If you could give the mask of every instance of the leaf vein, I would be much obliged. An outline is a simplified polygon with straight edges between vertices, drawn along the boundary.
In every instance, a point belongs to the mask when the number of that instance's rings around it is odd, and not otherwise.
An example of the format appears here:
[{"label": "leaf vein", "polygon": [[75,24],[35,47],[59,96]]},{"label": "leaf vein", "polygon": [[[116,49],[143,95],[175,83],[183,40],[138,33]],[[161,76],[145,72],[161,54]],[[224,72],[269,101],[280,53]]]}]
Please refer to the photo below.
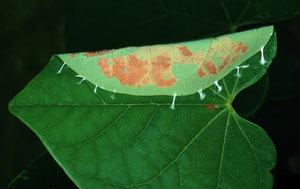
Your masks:
[{"label": "leaf vein", "polygon": [[131,106],[129,105],[123,112],[119,114],[119,116],[108,125],[97,134],[93,137],[82,143],[78,144],[77,143],[77,147],[83,146],[84,145],[90,142],[95,140],[99,137],[103,135],[106,131],[118,121],[126,114]]},{"label": "leaf vein", "polygon": [[239,123],[236,119],[235,116],[232,116],[238,127],[242,134],[246,140],[250,147],[257,162],[257,167],[259,178],[259,186],[261,186],[261,171],[259,167],[260,167],[260,163],[257,155],[255,151],[254,147],[251,143],[249,139],[245,133],[244,132]]},{"label": "leaf vein", "polygon": [[159,106],[157,106],[157,107],[154,111],[150,117],[148,121],[144,127],[138,135],[128,143],[122,147],[122,150],[126,150],[124,149],[126,148],[135,142],[144,132],[148,126],[149,126],[157,112],[158,112]]},{"label": "leaf vein", "polygon": [[203,127],[191,140],[179,153],[167,166],[154,176],[153,177],[153,178],[146,182],[138,184],[126,186],[129,187],[135,187],[150,184],[157,178],[162,174],[178,160],[179,158],[189,147],[202,133],[202,132],[208,128],[212,123],[213,122],[223,113],[228,109],[225,109],[220,112]]},{"label": "leaf vein", "polygon": [[221,155],[220,160],[220,164],[218,172],[218,180],[217,187],[215,188],[220,188],[220,184],[221,174],[223,163],[224,153],[226,141],[227,136],[227,132],[229,124],[229,118],[230,114],[228,112],[228,115],[225,129],[224,133],[224,137],[223,142]]}]

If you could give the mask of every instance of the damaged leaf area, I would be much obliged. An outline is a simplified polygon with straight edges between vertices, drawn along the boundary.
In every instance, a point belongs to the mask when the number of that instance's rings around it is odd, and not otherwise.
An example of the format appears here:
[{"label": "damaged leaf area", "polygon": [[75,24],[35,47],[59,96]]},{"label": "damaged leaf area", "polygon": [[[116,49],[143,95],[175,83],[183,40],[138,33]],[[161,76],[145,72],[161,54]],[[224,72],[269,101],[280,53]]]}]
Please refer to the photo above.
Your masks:
[{"label": "damaged leaf area", "polygon": [[273,27],[269,26],[214,38],[194,41],[171,44],[136,47],[128,47],[115,50],[104,50],[93,52],[59,55],[58,56],[62,61],[81,76],[100,88],[113,92],[137,95],[172,95],[175,93],[179,96],[192,94],[210,86],[216,81],[224,77],[230,72],[258,52],[265,46],[273,33]]},{"label": "damaged leaf area", "polygon": [[[50,153],[65,172],[79,188],[272,188],[273,180],[270,171],[275,165],[276,157],[275,147],[266,133],[261,127],[242,118],[236,113],[231,104],[237,94],[260,79],[265,73],[276,53],[276,34],[271,26],[263,29],[252,30],[254,38],[223,36],[212,40],[208,39],[199,44],[192,45],[185,43],[138,48],[134,47],[116,50],[69,54],[61,56],[54,56],[49,63],[9,104],[9,110],[27,125],[40,139]],[[177,84],[186,79],[186,83],[182,88]],[[262,35],[263,30],[268,34]],[[190,78],[193,85],[188,83]],[[186,70],[182,74],[179,70]],[[177,92],[177,99],[173,92]],[[81,78],[74,77],[79,74]],[[67,62],[66,66],[62,67]]]},{"label": "damaged leaf area", "polygon": [[[211,43],[207,53],[199,50],[194,53],[185,45],[174,45],[141,47],[134,53],[123,56],[119,55],[115,58],[100,58],[98,64],[101,68],[101,71],[109,78],[116,77],[122,85],[126,85],[140,87],[147,85],[154,85],[158,87],[172,87],[177,81],[179,76],[175,77],[174,73],[172,72],[172,68],[179,64],[184,66],[180,67],[184,70],[188,69],[184,65],[189,64],[196,65],[186,74],[189,75],[194,72],[198,73],[199,78],[208,77],[208,75],[215,75],[221,72],[225,68],[234,62],[248,50],[248,46],[243,46],[243,42],[234,43],[228,38],[222,38],[218,40],[224,41],[230,46],[228,50],[226,47],[216,40],[211,40]],[[217,60],[222,63],[220,66],[216,65],[216,61],[212,59],[213,56],[217,56]],[[111,57],[115,57],[116,55],[111,54]]]}]

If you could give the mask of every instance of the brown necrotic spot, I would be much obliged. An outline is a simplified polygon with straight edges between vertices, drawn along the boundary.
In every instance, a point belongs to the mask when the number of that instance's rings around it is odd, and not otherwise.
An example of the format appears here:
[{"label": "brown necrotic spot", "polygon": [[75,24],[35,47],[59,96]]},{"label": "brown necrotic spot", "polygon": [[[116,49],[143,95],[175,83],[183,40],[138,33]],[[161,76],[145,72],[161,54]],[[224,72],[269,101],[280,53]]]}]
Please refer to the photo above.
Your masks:
[{"label": "brown necrotic spot", "polygon": [[248,49],[248,47],[243,45],[243,42],[239,42],[237,45],[235,44],[232,45],[233,52],[236,54],[239,54],[240,52],[245,53]]},{"label": "brown necrotic spot", "polygon": [[98,64],[101,68],[101,72],[102,72],[109,78],[111,78],[111,70],[110,66],[108,62],[109,60],[104,58],[100,58],[99,62],[98,63]]},{"label": "brown necrotic spot", "polygon": [[206,74],[202,68],[200,68],[197,73],[199,74],[197,75],[201,78],[205,77],[206,75]]},{"label": "brown necrotic spot", "polygon": [[145,76],[147,73],[148,75],[148,61],[144,60],[141,60],[137,58],[137,55],[128,55],[128,70],[129,74],[128,83],[129,86],[134,86],[140,82]]},{"label": "brown necrotic spot", "polygon": [[204,66],[208,73],[213,74],[217,74],[217,68],[214,62],[213,62],[209,60],[210,61],[206,61],[204,64]]},{"label": "brown necrotic spot", "polygon": [[118,58],[113,58],[114,65],[113,63],[112,68],[112,76],[116,77],[121,83],[123,85],[124,85],[128,84],[128,72],[124,72],[121,70],[127,69],[127,67],[126,62],[125,62],[123,57],[121,56],[116,57]]},{"label": "brown necrotic spot", "polygon": [[183,56],[189,57],[193,55],[193,54],[189,48],[185,46],[182,46],[178,47],[178,48]]},{"label": "brown necrotic spot", "polygon": [[161,87],[169,87],[173,85],[176,81],[176,80],[172,73],[171,72],[171,64],[169,63],[171,59],[169,56],[165,55],[159,55],[155,57],[154,56],[152,63],[152,68],[151,73],[156,86]]},{"label": "brown necrotic spot", "polygon": [[219,72],[221,72],[224,68],[228,67],[231,62],[230,59],[231,61],[232,55],[228,55],[223,61],[223,63],[220,67],[219,65]]}]

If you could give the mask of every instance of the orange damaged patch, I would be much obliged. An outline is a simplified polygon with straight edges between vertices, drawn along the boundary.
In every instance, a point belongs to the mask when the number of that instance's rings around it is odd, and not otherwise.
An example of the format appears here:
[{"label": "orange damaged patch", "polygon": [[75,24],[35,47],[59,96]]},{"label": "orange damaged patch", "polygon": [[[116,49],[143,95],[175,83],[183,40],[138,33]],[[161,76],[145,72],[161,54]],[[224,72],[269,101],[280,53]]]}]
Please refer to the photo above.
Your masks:
[{"label": "orange damaged patch", "polygon": [[232,56],[230,55],[229,55],[223,60],[223,64],[219,67],[219,71],[221,71],[226,67],[228,67],[231,62],[230,61],[230,60]]},{"label": "orange damaged patch", "polygon": [[247,46],[243,46],[243,42],[239,42],[238,45],[233,45],[232,48],[234,49],[234,53],[237,54],[241,52],[244,53],[248,50],[248,47]]},{"label": "orange damaged patch", "polygon": [[126,62],[125,62],[123,57],[119,56],[117,58],[113,58],[114,65],[113,63],[112,68],[112,76],[116,77],[122,84],[123,85],[129,84],[128,83],[128,72]]},{"label": "orange damaged patch", "polygon": [[110,65],[108,63],[109,60],[104,58],[100,58],[99,62],[98,63],[99,66],[101,66],[101,72],[102,72],[109,78],[111,78],[111,72]]},{"label": "orange damaged patch", "polygon": [[[168,87],[173,85],[176,81],[176,80],[172,73],[171,72],[171,63],[169,63],[171,59],[171,58],[165,55],[160,55],[158,56],[153,58],[152,64],[152,68],[151,72],[153,79],[155,83],[158,87]],[[167,76],[167,78],[164,77]]]},{"label": "orange damaged patch", "polygon": [[76,55],[74,53],[70,55],[72,59],[75,58]]},{"label": "orange damaged patch", "polygon": [[[143,77],[148,73],[148,61],[144,60],[139,60],[136,55],[128,55],[128,73],[129,71],[128,84],[130,86],[134,86],[139,82],[140,82]],[[139,85],[138,86],[139,88]]]},{"label": "orange damaged patch", "polygon": [[217,70],[217,68],[214,62],[210,61],[206,61],[204,64],[205,69],[206,69],[209,74],[214,74],[214,75],[218,73]]},{"label": "orange damaged patch", "polygon": [[197,75],[201,78],[205,77],[206,75],[206,74],[202,68],[200,68],[197,73],[199,74]]},{"label": "orange damaged patch", "polygon": [[128,66],[130,67],[134,67],[139,68],[148,67],[148,61],[144,60],[141,60],[137,58],[137,55],[133,54],[135,55],[128,55]]},{"label": "orange damaged patch", "polygon": [[189,57],[193,55],[193,54],[188,47],[184,46],[182,46],[178,47],[178,48],[183,56]]}]

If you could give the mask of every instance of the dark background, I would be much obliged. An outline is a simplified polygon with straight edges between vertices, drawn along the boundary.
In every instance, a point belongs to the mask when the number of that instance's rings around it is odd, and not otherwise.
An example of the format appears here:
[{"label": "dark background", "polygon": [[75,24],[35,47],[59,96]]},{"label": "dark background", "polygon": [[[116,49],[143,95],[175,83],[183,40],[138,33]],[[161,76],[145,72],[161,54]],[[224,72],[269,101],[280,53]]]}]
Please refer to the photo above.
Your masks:
[{"label": "dark background", "polygon": [[[272,172],[275,179],[275,188],[288,188],[288,184],[294,184],[299,186],[300,174],[300,126],[299,122],[300,70],[300,22],[299,12],[300,4],[298,0],[279,1],[229,0],[224,3],[226,8],[222,7],[220,0],[199,1],[193,0],[180,1],[174,0],[153,0],[149,1],[131,0],[102,1],[98,0],[83,1],[75,0],[25,0],[0,1],[0,81],[1,87],[0,100],[0,188],[4,188],[16,177],[15,182],[9,187],[14,188],[56,188],[75,187],[53,160],[39,140],[29,128],[8,112],[7,106],[9,102],[33,77],[39,73],[48,62],[53,54],[116,48],[128,46],[175,42],[197,39],[271,24],[275,26],[278,38],[278,50],[277,55],[266,76],[261,79],[259,83],[240,94],[233,104],[239,114],[264,128],[275,144],[278,154],[276,167]],[[244,9],[243,17],[239,18]],[[244,6],[249,6],[245,11]]]}]

